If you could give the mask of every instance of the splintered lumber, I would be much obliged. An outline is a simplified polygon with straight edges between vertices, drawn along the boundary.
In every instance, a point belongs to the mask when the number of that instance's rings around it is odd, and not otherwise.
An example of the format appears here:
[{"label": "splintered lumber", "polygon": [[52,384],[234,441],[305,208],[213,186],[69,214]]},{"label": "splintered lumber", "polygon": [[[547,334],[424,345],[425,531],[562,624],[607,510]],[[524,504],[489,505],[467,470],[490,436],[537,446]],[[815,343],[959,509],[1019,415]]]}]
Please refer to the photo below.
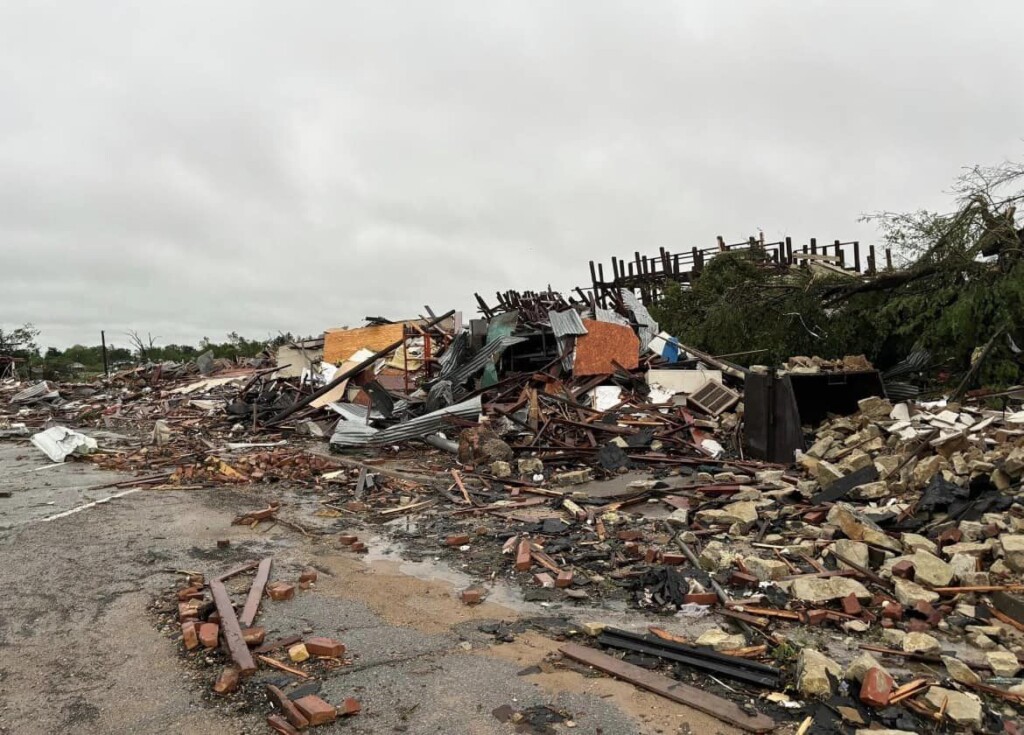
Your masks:
[{"label": "splintered lumber", "polygon": [[261,561],[254,560],[234,568],[227,572],[214,578],[213,581],[222,582],[258,567]]},{"label": "splintered lumber", "polygon": [[266,664],[272,667],[303,679],[307,679],[311,676],[302,671],[288,666],[270,657],[263,655],[257,655],[257,659]]},{"label": "splintered lumber", "polygon": [[281,710],[290,724],[297,729],[305,729],[309,726],[309,721],[298,709],[291,700],[281,689],[274,685],[268,683],[266,690],[268,695]]},{"label": "splintered lumber", "polygon": [[241,676],[247,676],[255,672],[256,666],[248,647],[245,641],[229,595],[223,583],[219,578],[210,582],[210,589],[220,617],[221,631],[232,659],[238,667]]},{"label": "splintered lumber", "polygon": [[619,660],[595,650],[575,644],[566,644],[559,649],[567,657],[675,702],[685,705],[749,732],[758,733],[768,732],[777,726],[772,719],[762,714],[750,715],[731,701],[686,685],[662,675]]},{"label": "splintered lumber", "polygon": [[260,561],[256,576],[249,591],[242,613],[238,618],[240,626],[250,627],[253,623],[257,614],[271,570],[272,559],[268,557]]}]

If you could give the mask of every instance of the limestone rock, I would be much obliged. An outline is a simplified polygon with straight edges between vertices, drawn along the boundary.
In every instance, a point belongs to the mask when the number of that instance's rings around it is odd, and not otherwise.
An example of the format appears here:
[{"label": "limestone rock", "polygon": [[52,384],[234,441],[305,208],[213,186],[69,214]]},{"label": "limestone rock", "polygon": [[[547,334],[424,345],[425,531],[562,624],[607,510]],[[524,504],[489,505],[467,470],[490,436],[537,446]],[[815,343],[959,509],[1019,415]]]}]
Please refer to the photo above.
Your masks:
[{"label": "limestone rock", "polygon": [[701,567],[707,571],[712,572],[716,572],[731,565],[736,556],[726,545],[718,541],[711,541],[704,548],[698,558]]},{"label": "limestone rock", "polygon": [[948,673],[953,680],[966,685],[981,684],[981,677],[974,672],[968,665],[956,658],[943,656],[942,661]]},{"label": "limestone rock", "polygon": [[909,632],[902,642],[902,650],[909,653],[919,653],[928,654],[935,653],[941,650],[941,646],[938,640],[932,636],[921,632]]},{"label": "limestone rock", "polygon": [[751,574],[755,575],[762,582],[779,580],[788,575],[790,572],[788,567],[783,561],[774,559],[762,559],[758,557],[748,557],[744,559],[744,563]]},{"label": "limestone rock", "polygon": [[1003,550],[1005,563],[1013,570],[1017,572],[1024,572],[1024,535],[1005,534],[999,538]]},{"label": "limestone rock", "polygon": [[495,477],[500,478],[507,478],[511,476],[512,472],[511,464],[508,462],[499,460],[492,463],[490,467],[491,474]]},{"label": "limestone rock", "polygon": [[896,577],[894,580],[894,588],[895,596],[902,605],[912,607],[921,602],[934,603],[940,599],[940,595],[910,581]]},{"label": "limestone rock", "polygon": [[907,636],[907,632],[894,628],[884,629],[881,632],[881,639],[884,644],[890,647],[901,648],[903,642]]},{"label": "limestone rock", "polygon": [[977,570],[977,562],[976,558],[965,554],[954,554],[949,563],[956,579],[963,583],[967,576],[975,574]]},{"label": "limestone rock", "polygon": [[937,557],[925,551],[918,551],[913,554],[888,560],[883,567],[883,571],[890,572],[894,564],[903,561],[908,561],[912,563],[915,571],[915,581],[934,587],[947,586],[951,581],[954,574],[951,566]]},{"label": "limestone rock", "polygon": [[836,503],[827,515],[827,522],[838,527],[848,539],[882,546],[898,553],[902,552],[902,547],[900,543],[886,534],[875,524],[865,517],[856,512],[848,503]]},{"label": "limestone rock", "polygon": [[887,497],[891,492],[887,483],[883,481],[877,481],[858,486],[851,491],[851,496],[860,500],[869,500]]},{"label": "limestone rock", "polygon": [[544,465],[542,459],[533,457],[535,458],[521,458],[517,460],[517,467],[519,475],[526,475],[543,474],[544,470]]},{"label": "limestone rock", "polygon": [[713,648],[716,651],[733,650],[746,647],[746,641],[743,635],[732,635],[719,629],[712,629],[707,631],[698,638],[695,643],[698,646],[705,646]]},{"label": "limestone rock", "polygon": [[932,541],[926,537],[918,534],[910,533],[902,533],[901,540],[905,549],[909,552],[913,553],[919,551],[924,551],[934,555],[938,555],[938,546]]},{"label": "limestone rock", "polygon": [[945,715],[953,722],[962,727],[979,728],[982,723],[982,707],[979,699],[971,695],[959,692],[955,690],[933,686],[925,693],[924,702],[929,708],[935,711],[945,708]]},{"label": "limestone rock", "polygon": [[496,461],[512,462],[513,452],[510,446],[499,438],[493,430],[483,427],[474,427],[463,430],[459,436],[458,455],[459,461],[465,464],[476,464],[481,462],[492,463]]},{"label": "limestone rock", "polygon": [[800,653],[797,664],[797,688],[804,697],[828,697],[832,692],[832,678],[839,679],[843,673],[841,666],[819,652],[809,648],[803,648]]},{"label": "limestone rock", "polygon": [[996,677],[1014,678],[1021,667],[1016,656],[1012,653],[1005,651],[991,651],[986,654],[986,659]]},{"label": "limestone rock", "polygon": [[850,663],[845,672],[844,678],[849,681],[861,682],[867,671],[873,668],[882,668],[878,661],[868,652],[864,652]]},{"label": "limestone rock", "polygon": [[894,407],[889,401],[884,398],[876,396],[872,396],[858,401],[858,407],[861,414],[874,421],[884,421],[889,419]]},{"label": "limestone rock", "polygon": [[[869,566],[870,560],[869,547],[864,543],[847,539],[841,539],[834,542],[833,548],[837,554],[864,568]],[[840,569],[844,569],[851,568],[842,561],[838,561],[838,565]]]},{"label": "limestone rock", "polygon": [[914,468],[912,473],[912,477],[914,485],[919,488],[924,488],[931,481],[933,477],[943,469],[946,464],[946,460],[940,455],[931,455],[920,460]]},{"label": "limestone rock", "polygon": [[846,577],[832,577],[824,578],[804,577],[793,580],[791,588],[792,595],[801,601],[819,604],[834,600],[842,599],[852,594],[860,600],[869,600],[872,596],[871,592],[856,580]]},{"label": "limestone rock", "polygon": [[757,502],[749,501],[742,501],[729,504],[720,509],[700,510],[696,515],[697,519],[704,523],[710,524],[729,525],[737,524],[746,525],[752,524],[758,520]]}]

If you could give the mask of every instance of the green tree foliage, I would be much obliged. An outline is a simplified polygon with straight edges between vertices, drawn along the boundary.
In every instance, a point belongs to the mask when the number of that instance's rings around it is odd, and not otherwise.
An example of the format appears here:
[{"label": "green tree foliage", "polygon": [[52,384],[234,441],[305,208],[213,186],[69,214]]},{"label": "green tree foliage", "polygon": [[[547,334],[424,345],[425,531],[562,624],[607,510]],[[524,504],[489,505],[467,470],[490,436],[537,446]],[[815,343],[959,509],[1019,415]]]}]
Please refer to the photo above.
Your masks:
[{"label": "green tree foliage", "polygon": [[971,169],[955,183],[956,207],[951,213],[882,213],[865,218],[879,225],[885,243],[893,249],[899,268],[868,279],[813,275],[804,269],[779,269],[747,252],[723,253],[710,260],[691,289],[672,284],[653,311],[664,327],[685,343],[717,355],[763,349],[768,351],[736,361],[774,364],[796,354],[835,358],[850,354],[864,354],[881,368],[891,366],[919,347],[930,351],[936,363],[956,373],[966,373],[977,348],[999,335],[989,356],[975,377],[981,385],[1006,385],[1021,382],[1021,359],[1012,347],[1024,345],[1024,232],[1016,224],[1016,203],[1023,198],[1024,166],[1006,164],[997,167]]}]

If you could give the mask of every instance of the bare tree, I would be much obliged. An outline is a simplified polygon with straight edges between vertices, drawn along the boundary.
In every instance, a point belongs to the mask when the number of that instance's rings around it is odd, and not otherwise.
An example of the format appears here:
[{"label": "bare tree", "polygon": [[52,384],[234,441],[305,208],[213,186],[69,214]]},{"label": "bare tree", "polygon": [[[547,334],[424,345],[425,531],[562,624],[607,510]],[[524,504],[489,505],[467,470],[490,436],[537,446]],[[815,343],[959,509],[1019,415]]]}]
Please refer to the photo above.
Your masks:
[{"label": "bare tree", "polygon": [[144,360],[148,359],[148,351],[155,347],[155,341],[160,337],[155,337],[150,333],[147,332],[146,339],[143,339],[136,330],[130,330],[126,333],[130,343],[138,355],[140,359]]}]

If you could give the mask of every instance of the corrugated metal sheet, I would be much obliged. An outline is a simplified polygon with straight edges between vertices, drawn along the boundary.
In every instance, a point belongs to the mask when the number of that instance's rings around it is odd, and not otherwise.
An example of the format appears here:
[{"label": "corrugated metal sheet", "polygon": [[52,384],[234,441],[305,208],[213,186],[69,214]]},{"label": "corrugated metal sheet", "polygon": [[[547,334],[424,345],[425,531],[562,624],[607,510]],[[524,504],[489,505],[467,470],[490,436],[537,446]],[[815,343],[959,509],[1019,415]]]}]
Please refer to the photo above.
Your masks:
[{"label": "corrugated metal sheet", "polygon": [[[479,395],[471,399],[410,420],[383,430],[377,431],[362,424],[363,429],[352,428],[357,422],[340,421],[331,440],[331,444],[346,446],[386,445],[423,437],[436,433],[446,426],[450,418],[477,419],[482,411],[482,403]],[[368,427],[371,432],[365,432]]]},{"label": "corrugated metal sheet", "polygon": [[574,360],[573,348],[577,336],[588,334],[578,312],[574,310],[569,310],[562,312],[548,311],[549,322],[555,335],[559,350],[562,355],[562,365],[568,371],[572,371]]},{"label": "corrugated metal sheet", "polygon": [[468,348],[469,335],[465,332],[460,332],[454,339],[448,348],[437,360],[441,367],[440,374],[441,379],[447,378],[459,365],[463,360]]},{"label": "corrugated metal sheet", "polygon": [[622,289],[621,293],[623,301],[627,308],[632,311],[636,320],[639,325],[639,337],[642,345],[646,346],[651,342],[660,331],[660,326],[647,309],[640,301],[633,292],[627,289]]},{"label": "corrugated metal sheet", "polygon": [[629,326],[629,321],[624,318],[613,310],[595,307],[595,320],[603,322],[617,324],[624,326]]},{"label": "corrugated metal sheet", "polygon": [[502,336],[488,343],[468,362],[452,372],[447,378],[455,385],[459,385],[475,375],[489,365],[493,365],[504,350],[509,347],[526,341],[526,337]]}]

